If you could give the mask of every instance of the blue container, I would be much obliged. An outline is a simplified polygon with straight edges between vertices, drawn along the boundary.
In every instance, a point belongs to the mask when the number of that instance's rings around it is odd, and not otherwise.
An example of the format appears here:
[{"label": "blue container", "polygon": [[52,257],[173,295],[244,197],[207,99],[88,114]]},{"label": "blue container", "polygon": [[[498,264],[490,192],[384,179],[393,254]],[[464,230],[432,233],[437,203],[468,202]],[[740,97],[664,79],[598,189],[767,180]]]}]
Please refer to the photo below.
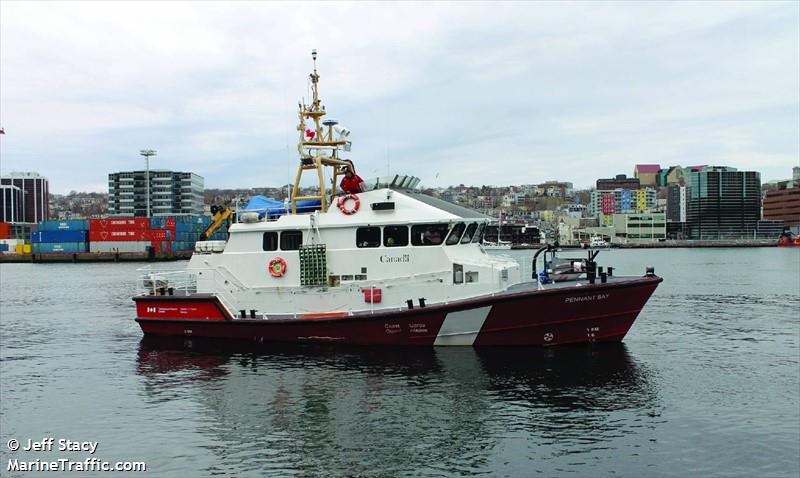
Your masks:
[{"label": "blue container", "polygon": [[41,230],[31,234],[31,241],[35,243],[37,242],[48,243],[87,242],[87,231],[83,230]]},{"label": "blue container", "polygon": [[194,242],[199,239],[200,234],[191,232],[177,232],[176,235],[175,240],[179,241],[188,242]]},{"label": "blue container", "polygon": [[194,242],[184,241],[173,241],[172,245],[172,249],[173,251],[194,249]]},{"label": "blue container", "polygon": [[71,253],[86,252],[88,249],[88,242],[39,242],[32,244],[32,252],[37,253]]},{"label": "blue container", "polygon": [[5,243],[1,243],[3,244],[0,244],[0,252],[8,252],[9,250],[9,245]]},{"label": "blue container", "polygon": [[42,221],[37,224],[38,228],[38,231],[86,231],[89,229],[87,220],[50,220],[48,221]]}]

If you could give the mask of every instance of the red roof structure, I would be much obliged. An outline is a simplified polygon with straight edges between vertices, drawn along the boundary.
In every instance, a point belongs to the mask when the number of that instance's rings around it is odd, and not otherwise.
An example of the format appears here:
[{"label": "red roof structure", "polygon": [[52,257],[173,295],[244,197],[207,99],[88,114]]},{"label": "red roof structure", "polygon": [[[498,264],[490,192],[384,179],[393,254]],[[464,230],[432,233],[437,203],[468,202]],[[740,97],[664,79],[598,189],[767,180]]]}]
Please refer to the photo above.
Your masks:
[{"label": "red roof structure", "polygon": [[636,164],[634,171],[636,173],[658,173],[661,168],[659,164]]}]

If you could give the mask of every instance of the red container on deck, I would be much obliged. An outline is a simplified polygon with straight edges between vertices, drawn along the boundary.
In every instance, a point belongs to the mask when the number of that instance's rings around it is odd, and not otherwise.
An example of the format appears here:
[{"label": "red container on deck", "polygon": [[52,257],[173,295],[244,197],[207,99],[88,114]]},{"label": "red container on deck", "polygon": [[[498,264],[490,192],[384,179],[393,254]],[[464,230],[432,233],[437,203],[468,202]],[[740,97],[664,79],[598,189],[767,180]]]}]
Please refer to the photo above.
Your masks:
[{"label": "red container on deck", "polygon": [[153,248],[154,252],[158,253],[162,252],[162,242],[158,240],[151,240],[151,247]]},{"label": "red container on deck", "polygon": [[366,303],[380,303],[382,299],[382,290],[379,288],[372,287],[368,288],[362,289],[364,294],[364,299]]},{"label": "red container on deck", "polygon": [[5,222],[0,222],[0,239],[9,239],[10,237],[10,224]]}]

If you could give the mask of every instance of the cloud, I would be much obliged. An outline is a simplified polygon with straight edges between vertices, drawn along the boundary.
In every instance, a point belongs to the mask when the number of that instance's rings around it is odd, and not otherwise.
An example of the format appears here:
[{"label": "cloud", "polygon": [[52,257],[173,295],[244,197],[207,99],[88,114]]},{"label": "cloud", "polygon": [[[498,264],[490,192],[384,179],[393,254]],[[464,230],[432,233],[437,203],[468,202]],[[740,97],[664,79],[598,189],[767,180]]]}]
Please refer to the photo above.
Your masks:
[{"label": "cloud", "polygon": [[636,162],[674,164],[723,162],[742,169],[759,169],[764,179],[787,177],[800,158],[800,7],[796,2],[658,3],[432,3],[108,2],[3,2],[0,14],[0,121],[7,131],[0,146],[2,171],[34,169],[49,177],[52,191],[104,188],[107,172],[142,167],[139,148],[158,149],[157,167],[195,171],[205,177],[206,187],[250,187],[282,184],[295,164],[296,103],[308,94],[309,50],[318,48],[322,98],[330,113],[353,131],[353,157],[361,171],[385,173],[388,158],[392,171],[416,174],[427,184],[516,184],[558,179],[589,187],[598,178],[631,171]]}]

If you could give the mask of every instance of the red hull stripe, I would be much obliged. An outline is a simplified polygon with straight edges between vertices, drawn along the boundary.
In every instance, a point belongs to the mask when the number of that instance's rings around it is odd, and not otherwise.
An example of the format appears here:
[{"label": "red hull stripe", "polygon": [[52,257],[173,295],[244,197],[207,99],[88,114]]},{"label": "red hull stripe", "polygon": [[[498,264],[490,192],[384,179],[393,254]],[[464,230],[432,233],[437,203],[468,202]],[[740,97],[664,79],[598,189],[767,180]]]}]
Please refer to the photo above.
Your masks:
[{"label": "red hull stripe", "polygon": [[[192,296],[191,300],[179,297],[137,297],[137,311],[144,306],[145,314],[136,319],[146,334],[232,338],[261,342],[270,341],[296,342],[300,341],[339,342],[362,344],[479,345],[543,345],[611,340],[618,341],[624,337],[661,279],[648,278],[639,280],[570,289],[524,292],[416,309],[333,318],[327,317],[295,319],[231,319],[214,296]],[[164,305],[204,304],[209,307],[182,308],[187,314],[204,313],[203,317],[170,317],[159,309],[146,311],[155,304]]]},{"label": "red hull stripe", "polygon": [[160,296],[135,297],[138,318],[150,318],[162,320],[172,320],[191,321],[195,320],[206,321],[230,321],[232,318],[215,296],[207,295],[203,296],[186,297]]}]

